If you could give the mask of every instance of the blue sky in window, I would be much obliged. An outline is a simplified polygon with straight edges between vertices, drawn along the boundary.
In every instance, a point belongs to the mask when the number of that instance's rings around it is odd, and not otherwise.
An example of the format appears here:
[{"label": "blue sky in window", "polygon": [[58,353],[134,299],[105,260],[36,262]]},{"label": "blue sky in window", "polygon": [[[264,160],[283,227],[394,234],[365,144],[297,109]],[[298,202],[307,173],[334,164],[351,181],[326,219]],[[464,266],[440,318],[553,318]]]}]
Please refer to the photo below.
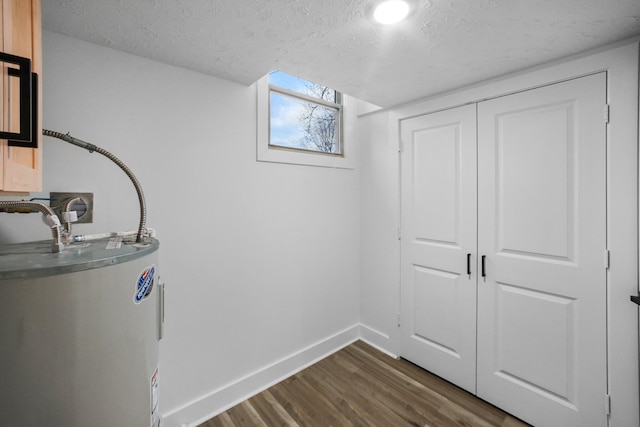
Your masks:
[{"label": "blue sky in window", "polygon": [[307,93],[306,86],[311,83],[308,81],[283,72],[278,70],[274,70],[269,73],[269,81],[270,83],[284,88],[289,89],[303,93]]},{"label": "blue sky in window", "polygon": [[303,112],[303,103],[295,99],[274,93],[270,94],[270,143],[273,145],[296,148],[305,148],[304,139],[305,134],[300,119],[300,117]]},{"label": "blue sky in window", "polygon": [[[271,93],[270,98],[270,143],[273,145],[296,148],[305,148],[304,141],[304,133],[299,118],[303,111],[303,104],[292,98]],[[305,80],[277,70],[273,70],[269,75],[269,83],[288,89],[304,93],[308,82]]]},{"label": "blue sky in window", "polygon": [[[279,146],[295,148],[307,148],[304,140],[305,134],[300,118],[304,110],[305,102],[291,97],[285,96],[279,94],[271,93],[270,98],[270,144]],[[312,92],[308,88],[315,86],[312,82],[283,72],[278,70],[274,70],[269,73],[269,83],[283,88],[313,96],[318,96]],[[332,91],[328,100],[333,101],[335,92]]]},{"label": "blue sky in window", "polygon": [[298,92],[330,102],[336,102],[334,90],[325,86],[288,74],[278,70],[274,70],[269,73],[269,83],[280,87]]}]

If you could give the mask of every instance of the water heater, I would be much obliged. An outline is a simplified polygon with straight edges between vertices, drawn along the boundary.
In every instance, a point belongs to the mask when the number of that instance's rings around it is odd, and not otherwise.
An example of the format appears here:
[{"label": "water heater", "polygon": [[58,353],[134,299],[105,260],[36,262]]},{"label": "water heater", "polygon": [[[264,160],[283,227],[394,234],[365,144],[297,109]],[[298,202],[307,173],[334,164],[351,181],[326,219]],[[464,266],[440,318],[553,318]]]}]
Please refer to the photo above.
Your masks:
[{"label": "water heater", "polygon": [[0,246],[0,425],[15,426],[55,426],[156,427],[160,425],[158,387],[160,379],[159,362],[159,341],[162,335],[163,313],[163,290],[158,271],[158,240],[149,239],[143,243],[125,243],[120,239],[107,239],[66,246],[61,253],[52,253],[50,241],[22,243]]}]

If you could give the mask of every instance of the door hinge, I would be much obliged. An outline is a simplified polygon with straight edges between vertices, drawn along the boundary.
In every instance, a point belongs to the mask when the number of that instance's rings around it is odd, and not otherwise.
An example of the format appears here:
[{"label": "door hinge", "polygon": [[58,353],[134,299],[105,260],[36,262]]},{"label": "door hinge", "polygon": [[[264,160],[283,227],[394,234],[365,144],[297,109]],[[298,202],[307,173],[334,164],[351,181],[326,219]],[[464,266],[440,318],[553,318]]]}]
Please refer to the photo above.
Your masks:
[{"label": "door hinge", "polygon": [[608,124],[610,120],[610,106],[609,104],[605,104],[604,109],[604,120],[605,124]]},{"label": "door hinge", "polygon": [[397,239],[400,240],[402,239],[401,229],[399,226],[397,229]]},{"label": "door hinge", "polygon": [[609,394],[605,394],[605,414],[607,415],[611,415],[611,397]]},{"label": "door hinge", "polygon": [[397,144],[398,152],[401,152],[402,150],[402,141],[398,141]]},{"label": "door hinge", "polygon": [[400,318],[400,313],[397,313],[397,327],[400,327],[401,323]]},{"label": "door hinge", "polygon": [[604,255],[604,266],[607,271],[610,267],[610,251],[607,249],[606,248]]}]

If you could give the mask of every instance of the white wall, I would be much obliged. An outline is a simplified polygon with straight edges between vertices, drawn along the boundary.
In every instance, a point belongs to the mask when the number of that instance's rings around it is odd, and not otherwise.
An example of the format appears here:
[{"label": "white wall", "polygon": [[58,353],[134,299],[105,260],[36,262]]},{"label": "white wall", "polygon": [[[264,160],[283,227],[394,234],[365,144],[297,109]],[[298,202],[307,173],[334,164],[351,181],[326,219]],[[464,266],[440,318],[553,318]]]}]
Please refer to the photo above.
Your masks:
[{"label": "white wall", "polygon": [[[117,155],[136,173],[144,189],[148,206],[148,226],[156,228],[161,245],[160,273],[167,285],[165,338],[161,343],[161,410],[171,426],[201,418],[280,375],[342,345],[357,336],[359,312],[360,189],[358,171],[256,162],[256,88],[247,87],[44,31],[43,112],[44,126],[99,145]],[[44,140],[44,195],[51,191],[93,191],[95,199],[94,225],[76,225],[74,233],[136,229],[138,220],[137,198],[125,175],[106,158],[79,149],[49,137]],[[33,216],[4,216],[0,225],[0,243],[50,238],[50,232]],[[347,129],[347,143],[356,142]],[[253,374],[264,375],[251,383]],[[233,393],[223,394],[232,385]]]},{"label": "white wall", "polygon": [[399,311],[399,284],[400,242],[398,238],[399,216],[399,178],[397,116],[390,112],[381,112],[362,116],[358,122],[359,129],[358,133],[361,143],[361,204],[362,210],[361,233],[361,268],[360,313],[362,339],[393,355],[399,355],[398,339],[397,315]]}]

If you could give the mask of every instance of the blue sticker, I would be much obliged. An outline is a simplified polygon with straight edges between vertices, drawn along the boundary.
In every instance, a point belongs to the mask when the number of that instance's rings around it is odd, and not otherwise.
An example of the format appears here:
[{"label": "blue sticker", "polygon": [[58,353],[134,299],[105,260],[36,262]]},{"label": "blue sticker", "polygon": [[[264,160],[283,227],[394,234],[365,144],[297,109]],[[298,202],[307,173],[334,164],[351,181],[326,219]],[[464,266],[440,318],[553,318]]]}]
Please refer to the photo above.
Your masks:
[{"label": "blue sticker", "polygon": [[134,303],[138,304],[144,300],[150,295],[153,288],[154,279],[155,271],[155,266],[153,265],[149,267],[142,271],[137,281],[136,290],[134,297]]}]

